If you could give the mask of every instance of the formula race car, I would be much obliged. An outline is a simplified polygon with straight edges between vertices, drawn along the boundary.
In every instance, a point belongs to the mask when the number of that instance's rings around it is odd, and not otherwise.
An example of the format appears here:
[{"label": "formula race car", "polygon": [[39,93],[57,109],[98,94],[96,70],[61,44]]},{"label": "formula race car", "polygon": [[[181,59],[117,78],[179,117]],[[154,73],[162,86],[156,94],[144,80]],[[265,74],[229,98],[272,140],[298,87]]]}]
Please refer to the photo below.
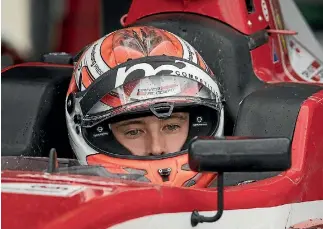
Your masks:
[{"label": "formula race car", "polygon": [[[8,67],[2,71],[2,110],[1,169],[2,227],[6,229],[25,228],[59,229],[76,228],[80,229],[129,228],[232,228],[246,229],[255,228],[274,229],[297,228],[323,228],[323,52],[292,1],[264,0],[196,0],[188,1],[172,0],[134,0],[127,15],[123,17],[125,26],[148,25],[164,29],[180,36],[194,46],[201,54],[221,83],[225,99],[225,138],[198,137],[191,142],[188,155],[190,169],[199,172],[217,172],[217,178],[212,186],[207,188],[183,188],[125,179],[121,174],[110,174],[101,166],[81,165],[72,152],[68,139],[65,117],[65,100],[76,57],[65,53],[51,53],[43,56],[43,62],[33,62]],[[287,7],[289,12],[281,10]]]}]

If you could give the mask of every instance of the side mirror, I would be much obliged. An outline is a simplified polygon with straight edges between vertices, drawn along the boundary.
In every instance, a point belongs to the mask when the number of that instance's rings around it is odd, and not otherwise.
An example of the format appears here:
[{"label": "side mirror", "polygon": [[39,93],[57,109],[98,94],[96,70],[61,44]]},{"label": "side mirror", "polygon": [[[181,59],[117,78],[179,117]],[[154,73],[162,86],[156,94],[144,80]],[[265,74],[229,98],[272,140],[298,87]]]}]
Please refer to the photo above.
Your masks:
[{"label": "side mirror", "polygon": [[209,217],[204,216],[199,214],[197,210],[193,211],[191,217],[191,224],[194,228],[198,223],[209,222],[214,222],[220,219],[223,213],[224,206],[223,205],[224,194],[223,179],[223,172],[252,172],[275,171],[281,171],[289,169],[291,166],[290,141],[288,138],[257,138],[235,137],[220,138],[208,137],[200,137],[192,140],[189,147],[189,166],[193,171],[202,172],[218,172],[217,182],[218,198],[218,209],[216,215]]},{"label": "side mirror", "polygon": [[202,172],[202,171],[209,172],[252,172],[275,171],[282,171],[288,169],[291,165],[290,144],[290,140],[286,138],[245,138],[230,137],[226,138],[196,138],[192,140],[189,149],[189,165],[192,170]]}]

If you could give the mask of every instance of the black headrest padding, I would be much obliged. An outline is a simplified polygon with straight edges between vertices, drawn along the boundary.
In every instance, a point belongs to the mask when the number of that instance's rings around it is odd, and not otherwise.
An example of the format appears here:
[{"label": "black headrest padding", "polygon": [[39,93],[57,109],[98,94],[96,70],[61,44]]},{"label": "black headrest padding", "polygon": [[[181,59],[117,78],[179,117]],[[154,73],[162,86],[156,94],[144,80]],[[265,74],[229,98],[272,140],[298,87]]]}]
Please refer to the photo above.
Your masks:
[{"label": "black headrest padding", "polygon": [[145,25],[154,26],[158,28],[164,29],[177,35],[188,42],[199,52],[220,82],[222,87],[227,106],[227,113],[234,121],[238,112],[240,102],[247,95],[264,84],[256,77],[253,70],[247,37],[225,24],[216,20],[204,16],[186,13],[165,13],[145,17],[138,21],[135,25]]},{"label": "black headrest padding", "polygon": [[56,148],[59,157],[72,157],[72,151],[69,144],[65,116],[65,100],[68,87],[72,73],[72,68],[67,67],[39,66],[18,66],[3,72],[2,75],[1,96],[2,108],[1,112],[2,116],[2,124],[1,129],[2,133],[1,146],[1,156],[17,156],[21,155],[28,156],[43,156],[47,157],[51,148]]},{"label": "black headrest padding", "polygon": [[263,88],[252,93],[245,98],[241,104],[234,131],[234,135],[239,136],[275,137],[286,137],[292,140],[299,111],[303,102],[309,97],[323,88],[319,86],[293,83],[279,83],[277,84],[267,85]]}]

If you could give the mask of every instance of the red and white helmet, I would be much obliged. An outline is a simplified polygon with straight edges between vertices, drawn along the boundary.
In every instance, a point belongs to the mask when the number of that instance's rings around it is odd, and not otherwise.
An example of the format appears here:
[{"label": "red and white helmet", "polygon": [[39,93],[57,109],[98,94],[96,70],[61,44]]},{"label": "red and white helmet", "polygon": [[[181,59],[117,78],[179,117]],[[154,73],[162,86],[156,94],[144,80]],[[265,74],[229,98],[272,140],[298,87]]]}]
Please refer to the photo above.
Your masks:
[{"label": "red and white helmet", "polygon": [[[172,33],[152,27],[142,26],[121,29],[109,34],[90,45],[84,52],[75,66],[66,101],[66,117],[71,145],[77,157],[82,164],[99,165],[105,168],[108,176],[169,185],[191,187],[205,187],[215,178],[215,174],[194,172],[189,169],[187,150],[189,141],[196,136],[222,136],[224,117],[222,102],[222,96],[216,79],[213,74],[197,51],[188,43]],[[188,137],[181,151],[163,155],[153,156],[134,156],[114,138],[109,125],[114,122],[149,115],[154,115],[160,119],[169,117],[175,111],[182,111],[189,112],[190,123]]]}]

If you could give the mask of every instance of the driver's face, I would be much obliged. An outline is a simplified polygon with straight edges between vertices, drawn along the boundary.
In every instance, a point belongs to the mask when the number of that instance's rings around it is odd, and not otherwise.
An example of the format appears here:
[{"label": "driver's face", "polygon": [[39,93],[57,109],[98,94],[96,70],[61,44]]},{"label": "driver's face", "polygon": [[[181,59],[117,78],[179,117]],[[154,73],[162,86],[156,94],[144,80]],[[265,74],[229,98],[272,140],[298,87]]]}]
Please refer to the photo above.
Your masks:
[{"label": "driver's face", "polygon": [[161,120],[154,116],[139,118],[118,122],[111,125],[112,132],[118,141],[134,155],[142,156],[157,155],[165,154],[180,151],[186,140],[188,135],[189,125],[189,117],[188,113],[182,113],[175,113],[169,118],[165,120]]}]

